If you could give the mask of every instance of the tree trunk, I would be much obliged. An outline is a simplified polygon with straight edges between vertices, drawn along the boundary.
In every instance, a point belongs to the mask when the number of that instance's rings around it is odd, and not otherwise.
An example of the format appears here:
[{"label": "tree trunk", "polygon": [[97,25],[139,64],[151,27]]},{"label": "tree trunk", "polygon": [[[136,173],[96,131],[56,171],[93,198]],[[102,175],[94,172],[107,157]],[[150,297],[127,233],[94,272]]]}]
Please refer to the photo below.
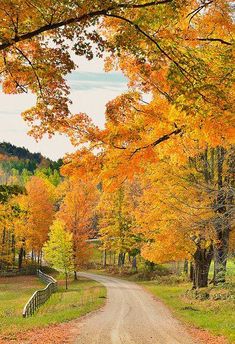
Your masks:
[{"label": "tree trunk", "polygon": [[122,253],[119,253],[118,258],[118,266],[121,267],[122,266],[122,262],[121,257]]},{"label": "tree trunk", "polygon": [[126,265],[125,264],[126,253],[123,253],[122,256],[122,266]]},{"label": "tree trunk", "polygon": [[22,266],[24,251],[23,247],[22,246],[19,251],[18,264],[18,269],[21,270]]},{"label": "tree trunk", "polygon": [[221,224],[220,225],[220,230],[217,225],[217,239],[215,243],[214,244],[214,276],[213,281],[215,285],[217,285],[225,282],[226,278],[226,268],[228,255],[229,245],[229,241],[230,227],[228,223],[227,226],[225,223]]},{"label": "tree trunk", "polygon": [[65,283],[66,291],[68,288],[68,274],[66,270],[65,272]]},{"label": "tree trunk", "polygon": [[15,237],[13,233],[12,235],[12,262],[14,266],[15,264]]},{"label": "tree trunk", "polygon": [[107,265],[107,255],[106,248],[103,252],[103,267],[106,267]]},{"label": "tree trunk", "polygon": [[74,271],[74,280],[77,281],[78,279],[77,275],[77,271]]},{"label": "tree trunk", "polygon": [[137,258],[135,255],[132,260],[132,269],[136,271],[137,271]]},{"label": "tree trunk", "polygon": [[125,264],[126,253],[123,253],[123,260],[122,258],[123,262],[123,267]]},{"label": "tree trunk", "polygon": [[39,265],[40,263],[40,269],[42,266],[42,260],[43,256],[43,252],[41,249],[40,254],[40,261]]},{"label": "tree trunk", "polygon": [[193,282],[194,278],[194,267],[192,262],[190,262],[190,268],[189,277],[191,282]]},{"label": "tree trunk", "polygon": [[188,274],[188,262],[186,259],[184,262],[184,272],[187,276]]},{"label": "tree trunk", "polygon": [[123,267],[125,263],[125,253],[119,253],[118,260],[118,265],[119,267]]},{"label": "tree trunk", "polygon": [[198,245],[196,251],[194,255],[194,269],[193,284],[193,288],[200,288],[207,287],[208,285],[208,278],[209,270],[211,262],[213,255],[213,248],[211,244],[210,247],[206,248],[202,248]]},{"label": "tree trunk", "polygon": [[217,174],[218,194],[215,206],[215,212],[219,214],[215,220],[215,224],[216,240],[214,244],[214,276],[213,281],[215,285],[225,282],[226,276],[226,267],[228,254],[229,244],[229,238],[231,227],[232,206],[233,200],[233,193],[229,187],[228,189],[228,184],[231,184],[232,181],[226,178],[225,170],[223,165],[225,160],[225,156],[226,152],[224,148],[218,146],[217,151]]}]

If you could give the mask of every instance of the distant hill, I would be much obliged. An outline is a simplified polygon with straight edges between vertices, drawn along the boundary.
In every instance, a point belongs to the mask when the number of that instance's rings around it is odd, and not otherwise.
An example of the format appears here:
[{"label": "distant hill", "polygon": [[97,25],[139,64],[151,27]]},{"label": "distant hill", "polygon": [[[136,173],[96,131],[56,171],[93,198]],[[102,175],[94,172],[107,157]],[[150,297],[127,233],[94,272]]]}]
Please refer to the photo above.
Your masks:
[{"label": "distant hill", "polygon": [[41,153],[32,153],[27,149],[23,147],[18,147],[7,142],[2,142],[0,145],[0,184],[24,184],[24,180],[26,180],[28,176],[33,175],[35,171],[39,169],[44,171],[44,173],[49,175],[55,171],[59,171],[59,169],[62,164],[62,160],[53,161],[48,158],[44,157]]},{"label": "distant hill", "polygon": [[46,159],[40,154],[42,153],[32,153],[27,149],[23,147],[18,147],[9,143],[5,142],[1,142],[3,143],[0,143],[0,153],[4,155],[6,155],[10,157],[16,157],[23,160],[29,160],[33,161],[37,164],[40,164],[43,159]]}]

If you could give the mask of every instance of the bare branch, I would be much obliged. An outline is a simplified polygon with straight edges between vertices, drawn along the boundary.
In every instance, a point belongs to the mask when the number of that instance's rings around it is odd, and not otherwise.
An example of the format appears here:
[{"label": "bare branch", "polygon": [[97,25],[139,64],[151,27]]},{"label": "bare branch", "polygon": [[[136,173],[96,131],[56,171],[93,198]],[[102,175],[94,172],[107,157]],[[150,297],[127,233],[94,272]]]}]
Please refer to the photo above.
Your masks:
[{"label": "bare branch", "polygon": [[207,37],[209,38],[197,38],[194,40],[203,41],[218,42],[220,42],[221,44],[230,45],[231,47],[232,43],[229,42],[219,38],[211,38]]}]

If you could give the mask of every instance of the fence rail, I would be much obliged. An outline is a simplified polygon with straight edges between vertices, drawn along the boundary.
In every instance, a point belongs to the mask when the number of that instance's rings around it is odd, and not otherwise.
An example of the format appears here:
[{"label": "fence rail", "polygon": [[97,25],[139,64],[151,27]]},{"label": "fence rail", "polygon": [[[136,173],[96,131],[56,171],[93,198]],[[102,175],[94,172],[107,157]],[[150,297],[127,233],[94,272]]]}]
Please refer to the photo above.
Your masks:
[{"label": "fence rail", "polygon": [[58,290],[57,289],[57,281],[52,277],[43,273],[42,271],[38,270],[37,272],[38,276],[43,282],[47,284],[47,286],[43,289],[35,291],[35,292],[31,297],[24,307],[23,312],[23,317],[25,317],[32,316],[39,307],[48,300],[52,293],[53,293]]}]

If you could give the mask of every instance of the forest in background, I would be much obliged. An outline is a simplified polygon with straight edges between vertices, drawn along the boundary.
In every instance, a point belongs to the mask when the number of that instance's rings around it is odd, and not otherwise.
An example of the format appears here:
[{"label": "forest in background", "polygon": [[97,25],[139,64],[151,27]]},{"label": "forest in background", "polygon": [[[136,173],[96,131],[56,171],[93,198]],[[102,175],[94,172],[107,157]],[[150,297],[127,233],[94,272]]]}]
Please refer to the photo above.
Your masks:
[{"label": "forest in background", "polygon": [[[1,273],[6,274],[13,271],[32,272],[31,268],[45,264],[43,249],[53,231],[55,247],[50,248],[54,255],[55,250],[61,252],[61,241],[64,231],[70,232],[71,252],[67,250],[68,266],[68,273],[74,272],[75,279],[77,270],[85,268],[108,268],[112,271],[139,272],[151,276],[167,274],[171,271],[184,273],[192,282],[195,288],[208,286],[209,281],[215,284],[224,283],[226,278],[226,267],[228,259],[234,259],[234,240],[228,220],[232,217],[233,204],[227,205],[222,215],[217,216],[216,200],[221,196],[217,192],[219,180],[225,181],[227,186],[222,189],[229,193],[228,181],[233,181],[234,150],[223,150],[223,160],[217,159],[221,149],[211,149],[189,161],[188,170],[168,171],[168,163],[161,164],[160,171],[154,162],[146,168],[145,177],[135,176],[128,180],[124,180],[119,187],[113,186],[105,187],[104,181],[100,183],[85,170],[74,168],[70,161],[66,163],[50,161],[39,154],[33,154],[24,149],[3,142],[0,146],[1,152],[1,174],[4,181],[0,186],[1,226],[1,250],[0,255]],[[212,225],[218,226],[218,222],[228,231],[223,246],[216,247],[215,234]],[[162,264],[167,263],[171,266],[173,262],[179,262],[183,268],[158,268],[155,263]],[[219,247],[223,266],[218,268],[215,254]],[[166,223],[164,230],[154,229],[159,220]],[[214,264],[214,277],[209,276],[212,260]],[[174,176],[174,189],[170,188]],[[167,204],[162,200],[169,196]],[[58,268],[64,270],[60,262]],[[97,175],[97,169],[91,173]],[[156,193],[162,197],[156,199]],[[225,219],[229,226],[225,228]],[[162,178],[158,180],[161,170]],[[56,261],[53,257],[52,264]],[[197,222],[191,222],[196,218]]]}]

